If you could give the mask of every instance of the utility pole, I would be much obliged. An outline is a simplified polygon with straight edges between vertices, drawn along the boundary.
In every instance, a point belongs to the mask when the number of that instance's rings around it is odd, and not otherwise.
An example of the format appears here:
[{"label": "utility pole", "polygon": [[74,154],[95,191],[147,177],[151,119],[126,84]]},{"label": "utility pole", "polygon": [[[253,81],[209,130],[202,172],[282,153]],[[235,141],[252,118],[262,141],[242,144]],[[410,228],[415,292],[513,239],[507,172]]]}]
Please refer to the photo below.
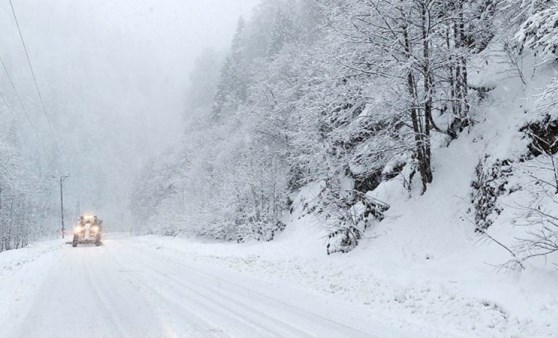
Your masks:
[{"label": "utility pole", "polygon": [[70,176],[68,173],[67,175],[63,175],[58,177],[53,175],[52,177],[59,180],[60,190],[61,213],[61,226],[62,238],[64,239],[65,226],[64,223],[64,207],[63,188],[63,184],[64,180],[68,178]]}]

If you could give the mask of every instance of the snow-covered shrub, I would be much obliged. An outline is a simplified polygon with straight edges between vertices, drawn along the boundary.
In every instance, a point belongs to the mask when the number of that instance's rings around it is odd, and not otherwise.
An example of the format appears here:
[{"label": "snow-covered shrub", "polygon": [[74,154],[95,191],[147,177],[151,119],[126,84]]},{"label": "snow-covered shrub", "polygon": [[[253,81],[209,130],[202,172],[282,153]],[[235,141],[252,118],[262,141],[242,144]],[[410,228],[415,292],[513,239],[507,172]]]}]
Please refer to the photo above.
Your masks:
[{"label": "snow-covered shrub", "polygon": [[329,180],[319,194],[317,201],[318,209],[313,208],[313,212],[319,214],[324,220],[327,233],[327,242],[326,249],[328,255],[337,252],[347,253],[353,249],[358,245],[363,233],[375,222],[383,220],[385,211],[389,209],[388,205],[382,202],[372,198],[363,193],[353,189],[350,185],[344,189],[337,185],[342,184],[352,183],[352,181],[342,180]]},{"label": "snow-covered shrub", "polygon": [[521,129],[530,140],[528,147],[529,153],[521,163],[516,164],[516,170],[522,174],[528,188],[529,197],[521,206],[522,211],[514,224],[525,228],[525,234],[517,237],[513,247],[518,259],[522,262],[539,257],[545,257],[558,251],[558,203],[558,122],[549,115],[545,115],[541,120],[532,122]]},{"label": "snow-covered shrub", "polygon": [[471,197],[471,202],[473,206],[472,213],[473,211],[476,229],[481,231],[486,229],[492,225],[495,219],[503,210],[497,205],[498,197],[507,192],[508,179],[512,172],[511,162],[507,160],[499,160],[491,161],[490,156],[486,156],[479,161],[475,169],[475,179],[471,184],[472,188]]},{"label": "snow-covered shrub", "polygon": [[522,196],[518,196],[514,199],[518,201],[516,207],[517,211],[513,222],[514,226],[522,230],[515,238],[511,248],[516,257],[507,264],[513,268],[523,268],[525,261],[541,257],[546,260],[547,256],[558,252],[558,205],[558,159],[555,154],[542,154],[536,157],[532,157],[514,165],[514,170],[517,174],[512,178],[524,186]]},{"label": "snow-covered shrub", "polygon": [[270,241],[274,239],[276,233],[283,231],[285,228],[285,224],[279,220],[267,219],[266,218],[260,219],[256,219],[249,216],[246,221],[238,225],[238,230],[237,241],[242,242],[248,239],[255,239],[259,241]]},{"label": "snow-covered shrub", "polygon": [[347,253],[357,246],[365,230],[370,227],[373,223],[383,220],[385,212],[389,209],[388,205],[380,201],[371,198],[362,194],[362,200],[357,203],[345,211],[340,212],[340,216],[329,228],[328,239],[326,248],[328,255],[337,252]]},{"label": "snow-covered shrub", "polygon": [[521,128],[520,131],[524,132],[526,136],[530,139],[530,143],[528,146],[530,156],[538,156],[542,154],[552,155],[558,153],[558,119],[552,119],[551,115],[547,114],[541,120],[533,122]]}]

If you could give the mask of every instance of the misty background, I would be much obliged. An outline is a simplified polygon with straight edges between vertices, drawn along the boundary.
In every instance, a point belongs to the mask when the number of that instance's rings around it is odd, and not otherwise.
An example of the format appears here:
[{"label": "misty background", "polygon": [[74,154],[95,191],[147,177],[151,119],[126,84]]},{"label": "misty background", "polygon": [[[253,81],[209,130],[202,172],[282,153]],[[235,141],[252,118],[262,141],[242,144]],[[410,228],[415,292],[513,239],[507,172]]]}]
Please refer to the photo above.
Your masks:
[{"label": "misty background", "polygon": [[[7,103],[2,112],[2,132],[12,138],[21,150],[24,162],[36,167],[37,179],[52,203],[49,207],[54,216],[59,209],[58,183],[51,175],[71,174],[65,185],[66,217],[72,220],[82,212],[96,212],[111,229],[129,229],[128,196],[134,180],[146,159],[179,142],[184,134],[185,102],[189,76],[196,58],[205,49],[226,50],[230,44],[239,16],[248,17],[258,0],[221,1],[217,0],[119,0],[75,0],[41,1],[17,0],[13,3],[44,102],[47,115],[43,113],[8,0],[0,4],[0,17],[3,24],[0,40],[0,53],[9,74],[0,69],[0,90]],[[52,230],[60,226],[55,222]]]}]

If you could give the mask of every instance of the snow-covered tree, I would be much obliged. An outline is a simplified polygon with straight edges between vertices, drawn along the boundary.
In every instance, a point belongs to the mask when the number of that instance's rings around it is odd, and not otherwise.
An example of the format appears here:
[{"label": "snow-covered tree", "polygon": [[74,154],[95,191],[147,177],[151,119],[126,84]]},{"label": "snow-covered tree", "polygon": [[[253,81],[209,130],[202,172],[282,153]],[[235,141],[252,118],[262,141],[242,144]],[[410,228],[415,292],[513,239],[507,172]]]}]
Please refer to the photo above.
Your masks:
[{"label": "snow-covered tree", "polygon": [[247,94],[246,91],[248,73],[246,67],[246,61],[244,57],[243,36],[245,25],[244,19],[240,18],[237,25],[237,30],[235,34],[231,48],[230,53],[227,57],[223,66],[219,84],[218,84],[213,110],[214,118],[218,120],[223,117],[226,113],[236,110],[246,99]]},{"label": "snow-covered tree", "polygon": [[516,37],[519,43],[523,46],[535,49],[540,50],[544,57],[551,57],[556,58],[556,54],[558,46],[558,3],[555,1],[534,1],[522,4],[521,8],[524,9],[526,18],[519,31]]}]

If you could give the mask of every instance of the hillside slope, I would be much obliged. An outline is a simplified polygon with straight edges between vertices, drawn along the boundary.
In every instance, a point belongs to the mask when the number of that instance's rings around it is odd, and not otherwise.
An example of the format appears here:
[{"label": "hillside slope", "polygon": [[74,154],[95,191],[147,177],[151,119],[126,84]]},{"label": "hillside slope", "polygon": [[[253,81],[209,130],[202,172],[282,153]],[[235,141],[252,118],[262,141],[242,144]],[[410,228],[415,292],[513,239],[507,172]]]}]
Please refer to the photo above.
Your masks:
[{"label": "hillside slope", "polygon": [[[325,255],[326,234],[325,221],[318,216],[305,214],[301,206],[313,199],[317,189],[316,184],[304,188],[295,199],[293,212],[287,222],[286,230],[270,243],[250,243],[242,245],[189,243],[188,247],[204,258],[222,261],[236,269],[258,271],[266,278],[280,278],[287,282],[312,288],[320,292],[333,293],[351,301],[366,304],[380,312],[430,323],[435,327],[450,329],[466,335],[493,336],[558,336],[558,291],[553,287],[558,281],[555,264],[556,258],[551,255],[540,261],[532,260],[524,263],[524,270],[509,269],[504,264],[513,258],[503,245],[513,250],[516,238],[527,237],[530,228],[515,225],[514,219],[524,217],[525,209],[534,203],[531,176],[544,175],[541,170],[530,173],[521,170],[521,166],[537,163],[540,158],[519,161],[528,151],[529,138],[520,129],[536,118],[540,101],[536,96],[550,81],[554,70],[548,66],[537,67],[531,74],[523,74],[526,84],[505,59],[506,55],[495,45],[480,56],[472,84],[494,88],[475,113],[475,125],[448,146],[445,139],[440,139],[433,153],[434,181],[423,196],[418,188],[409,191],[403,187],[401,176],[385,182],[368,194],[391,205],[384,219],[365,232],[359,246],[347,254]],[[481,161],[487,167],[505,160],[509,160],[512,174],[502,176],[509,182],[495,203],[499,210],[489,215],[493,222],[486,231],[496,242],[475,230],[472,182],[478,179],[476,168]],[[532,56],[523,59],[523,69],[533,69],[538,60]]]}]

